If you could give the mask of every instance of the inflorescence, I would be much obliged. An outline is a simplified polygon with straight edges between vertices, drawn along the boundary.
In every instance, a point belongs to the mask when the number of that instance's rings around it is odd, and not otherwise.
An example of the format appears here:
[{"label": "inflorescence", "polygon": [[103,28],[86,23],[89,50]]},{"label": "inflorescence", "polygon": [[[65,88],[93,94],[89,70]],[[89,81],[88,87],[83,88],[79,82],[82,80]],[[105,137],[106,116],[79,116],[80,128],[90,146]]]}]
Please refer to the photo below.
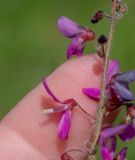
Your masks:
[{"label": "inflorescence", "polygon": [[[109,60],[109,63],[107,71],[106,84],[106,102],[104,108],[103,119],[111,115],[114,111],[119,113],[121,110],[125,110],[125,115],[121,121],[121,123],[116,125],[109,123],[107,125],[103,122],[101,127],[100,134],[98,138],[98,143],[100,147],[101,156],[103,160],[125,160],[126,158],[127,147],[122,148],[118,154],[115,153],[116,147],[116,142],[118,138],[125,142],[132,140],[135,136],[135,108],[134,97],[132,92],[129,87],[130,83],[135,80],[135,70],[124,73],[120,71],[119,62],[115,60]],[[87,43],[96,40],[96,35],[94,31],[87,27],[83,27],[71,20],[63,16],[58,19],[58,28],[63,34],[65,36],[72,39],[72,41],[67,50],[67,59],[71,58],[72,55],[79,56],[83,56],[83,52],[85,47]],[[60,100],[53,94],[48,85],[46,79],[42,80],[44,87],[49,95],[53,100],[59,104],[59,107],[52,108],[43,110],[43,113],[49,114],[59,112],[61,112],[61,116],[58,128],[58,135],[61,140],[65,140],[68,138],[68,134],[70,134],[71,121],[71,117],[72,111],[75,107],[78,107],[84,112],[91,118],[92,118],[74,99]],[[101,21],[105,18],[109,19],[113,18],[117,19],[123,16],[127,11],[127,5],[122,3],[122,0],[116,0],[115,7],[115,17],[108,16],[104,11],[97,11],[95,15],[91,18],[91,23],[95,24]],[[100,35],[97,39],[97,46],[96,51],[99,56],[104,59],[106,58],[106,54],[105,50],[108,40],[108,38],[104,35]],[[94,101],[99,102],[101,95],[101,88],[85,88],[85,85],[81,92]],[[61,160],[73,160],[73,158],[69,155],[67,150],[61,157]],[[116,119],[119,114],[117,114]]]}]

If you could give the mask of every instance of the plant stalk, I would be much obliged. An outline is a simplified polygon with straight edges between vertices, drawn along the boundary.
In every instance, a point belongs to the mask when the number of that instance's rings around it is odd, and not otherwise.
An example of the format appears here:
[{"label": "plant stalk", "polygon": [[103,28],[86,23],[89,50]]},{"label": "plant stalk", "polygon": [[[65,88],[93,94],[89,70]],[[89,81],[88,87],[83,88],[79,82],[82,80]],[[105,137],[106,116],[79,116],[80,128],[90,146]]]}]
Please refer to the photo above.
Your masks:
[{"label": "plant stalk", "polygon": [[[93,140],[93,142],[91,148],[92,153],[93,153],[95,149],[96,151],[96,146],[99,138],[100,132],[102,125],[103,121],[103,117],[105,109],[106,99],[106,81],[107,73],[110,57],[112,45],[113,36],[115,24],[115,19],[116,21],[115,16],[116,7],[115,3],[116,5],[116,0],[112,0],[111,9],[110,26],[108,38],[108,42],[107,45],[105,52],[105,57],[103,61],[103,71],[101,83],[101,97],[98,109],[97,110],[97,115],[96,124],[93,135],[94,135]],[[88,155],[90,156],[86,159],[89,160],[94,160],[96,159],[96,155]]]}]

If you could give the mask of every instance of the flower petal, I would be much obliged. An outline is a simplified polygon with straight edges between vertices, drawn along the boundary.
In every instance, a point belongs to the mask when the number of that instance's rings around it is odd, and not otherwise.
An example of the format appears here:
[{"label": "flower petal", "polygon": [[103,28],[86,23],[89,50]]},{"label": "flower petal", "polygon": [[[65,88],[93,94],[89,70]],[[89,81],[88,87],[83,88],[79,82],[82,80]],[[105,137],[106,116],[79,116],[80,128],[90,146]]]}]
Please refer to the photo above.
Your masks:
[{"label": "flower petal", "polygon": [[127,151],[128,148],[126,147],[122,149],[118,154],[119,155],[116,155],[115,159],[118,160],[125,160]]},{"label": "flower petal", "polygon": [[135,127],[132,121],[131,124],[130,124],[125,128],[123,132],[119,134],[119,137],[124,141],[129,141],[135,137]]},{"label": "flower petal", "polygon": [[66,37],[73,38],[75,37],[82,32],[85,28],[80,26],[80,25],[67,18],[63,16],[59,18],[58,23],[58,27],[59,29]]},{"label": "flower petal", "polygon": [[85,46],[85,42],[81,37],[77,37],[73,39],[73,40],[69,46],[67,52],[67,59],[68,59],[73,55],[81,56]]},{"label": "flower petal", "polygon": [[99,101],[100,97],[100,92],[101,94],[100,88],[83,88],[82,90],[84,94],[85,94],[92,99],[96,101]]},{"label": "flower petal", "polygon": [[49,87],[47,83],[46,79],[45,77],[42,81],[43,85],[44,85],[44,87],[49,95],[53,98],[53,100],[61,104],[65,104],[65,103],[59,100],[52,92]]},{"label": "flower petal", "polygon": [[116,77],[116,80],[123,83],[129,83],[135,80],[135,70],[127,72],[117,75]]},{"label": "flower petal", "polygon": [[102,159],[103,160],[113,160],[114,153],[109,153],[107,148],[106,147],[102,147],[101,153]]},{"label": "flower petal", "polygon": [[119,73],[119,62],[118,61],[110,60],[108,68],[107,77],[107,85],[110,81],[112,76],[118,73]]},{"label": "flower petal", "polygon": [[114,127],[110,127],[106,128],[101,131],[100,139],[101,143],[100,141],[101,144],[103,140],[109,137],[114,136],[120,133],[126,128],[127,128],[127,125],[118,125]]},{"label": "flower petal", "polygon": [[100,148],[101,146],[101,151],[102,159],[105,160],[113,160],[116,147],[116,137],[114,136],[112,137],[110,137],[106,139],[105,138],[102,144],[99,145],[101,145]]},{"label": "flower petal", "polygon": [[118,95],[118,97],[119,95],[123,102],[124,101],[130,101],[134,100],[134,98],[131,91],[127,88],[128,87],[123,84],[116,81],[114,83],[114,88],[116,91]]},{"label": "flower petal", "polygon": [[58,136],[59,136],[61,140],[66,140],[68,136],[69,131],[71,126],[71,111],[69,110],[67,110],[62,113],[62,117],[61,117],[58,129]]}]

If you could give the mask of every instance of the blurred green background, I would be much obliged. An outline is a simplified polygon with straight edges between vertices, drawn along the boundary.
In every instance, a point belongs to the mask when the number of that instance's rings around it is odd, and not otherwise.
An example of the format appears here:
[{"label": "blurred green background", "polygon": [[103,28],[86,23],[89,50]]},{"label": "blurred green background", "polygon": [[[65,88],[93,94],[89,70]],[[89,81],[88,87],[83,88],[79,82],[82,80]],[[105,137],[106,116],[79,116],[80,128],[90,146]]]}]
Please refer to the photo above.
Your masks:
[{"label": "blurred green background", "polygon": [[[66,16],[74,20],[83,25],[89,26],[99,34],[103,33],[106,34],[108,30],[108,25],[107,21],[101,23],[97,25],[90,24],[89,20],[91,16],[95,11],[100,10],[104,10],[108,12],[110,5],[110,1],[106,0],[66,0],[68,1],[60,0],[55,1],[45,0],[0,0],[0,119],[28,92],[40,82],[41,78],[47,75],[53,71],[59,65],[66,60],[66,49],[68,44],[70,40],[63,37],[59,32],[57,28],[57,22],[58,18],[62,15]],[[113,46],[113,58],[117,58],[121,63],[121,70],[123,71],[133,69],[135,68],[134,59],[135,61],[135,20],[134,22],[135,14],[135,1],[131,0],[128,0],[128,4],[129,8],[128,14],[123,18],[117,22]],[[128,143],[129,149],[128,155],[129,159],[134,159],[135,157],[134,149],[135,145],[133,141]],[[86,53],[93,52],[94,50],[91,44],[86,49]],[[135,85],[132,85],[134,89],[135,92]]]}]

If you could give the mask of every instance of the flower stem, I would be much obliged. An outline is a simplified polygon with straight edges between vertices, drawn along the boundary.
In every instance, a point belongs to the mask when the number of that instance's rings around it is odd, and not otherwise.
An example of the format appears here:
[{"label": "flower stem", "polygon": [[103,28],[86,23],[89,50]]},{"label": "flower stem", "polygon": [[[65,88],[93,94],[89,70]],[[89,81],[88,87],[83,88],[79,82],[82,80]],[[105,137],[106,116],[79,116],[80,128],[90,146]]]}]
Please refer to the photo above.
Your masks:
[{"label": "flower stem", "polygon": [[[108,37],[108,41],[107,46],[105,52],[105,57],[103,63],[103,72],[101,84],[101,97],[98,109],[97,110],[97,115],[96,124],[93,135],[94,136],[93,138],[93,142],[91,148],[92,153],[96,148],[97,143],[99,138],[100,132],[102,126],[104,111],[105,111],[105,107],[104,107],[106,103],[106,81],[107,73],[109,62],[111,52],[112,44],[113,35],[114,31],[115,21],[116,20],[115,15],[116,7],[115,3],[116,5],[116,0],[112,0],[111,10],[110,25],[109,33]],[[95,155],[90,155],[88,158],[88,160],[92,160],[95,159]]]}]

